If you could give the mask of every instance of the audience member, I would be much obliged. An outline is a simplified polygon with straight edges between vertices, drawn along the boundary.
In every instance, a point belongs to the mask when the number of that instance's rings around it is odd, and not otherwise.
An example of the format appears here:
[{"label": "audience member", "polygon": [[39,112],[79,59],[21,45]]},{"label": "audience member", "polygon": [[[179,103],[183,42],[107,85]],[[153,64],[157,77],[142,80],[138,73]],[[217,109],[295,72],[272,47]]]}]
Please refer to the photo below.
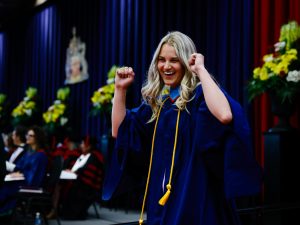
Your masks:
[{"label": "audience member", "polygon": [[[10,145],[8,144],[8,146],[10,149],[8,153],[9,155],[8,159],[6,163],[6,170],[10,172],[13,172],[15,168],[17,163],[21,161],[22,157],[24,156],[26,151],[28,147],[28,145],[26,145],[26,136],[27,130],[25,127],[21,126],[17,126],[12,133],[11,138],[12,143]],[[9,143],[10,141],[7,142]]]},{"label": "audience member", "polygon": [[[81,151],[78,144],[80,140],[79,138],[79,140],[73,135],[68,135],[64,140],[63,144],[57,147],[52,153],[51,157],[62,156],[64,161],[63,164],[63,168],[66,169],[70,169],[75,163],[77,159],[81,154]],[[56,217],[57,211],[57,210],[59,203],[60,193],[62,185],[61,183],[57,183],[52,190],[50,190],[52,193],[52,208],[47,217],[49,219]],[[62,182],[66,185],[66,182]]]},{"label": "audience member", "polygon": [[[102,182],[104,174],[104,161],[103,156],[100,151],[96,149],[96,139],[91,137],[87,136],[82,141],[80,146],[81,154],[72,167],[66,170],[77,175],[77,179],[70,182],[62,182],[62,188],[60,192],[61,202],[62,206],[61,217],[68,219],[86,219],[87,211],[90,205],[99,197],[100,200],[100,193],[102,186]],[[53,202],[56,203],[51,211],[47,216],[49,218],[55,216],[58,206],[58,200],[59,196],[56,196],[56,200]]]},{"label": "audience member", "polygon": [[64,157],[64,169],[72,168],[78,158],[81,154],[81,150],[79,145],[80,139],[79,137],[78,139],[74,136],[70,136],[66,138],[65,142],[66,150],[63,157]]},{"label": "audience member", "polygon": [[26,137],[26,143],[30,146],[20,161],[13,170],[16,172],[9,174],[14,177],[19,177],[23,174],[24,180],[12,181],[6,182],[0,189],[0,216],[10,214],[15,206],[16,201],[15,199],[15,195],[18,191],[20,186],[29,186],[38,187],[42,186],[45,177],[47,164],[47,157],[44,151],[45,143],[45,133],[43,129],[37,126],[32,126],[28,131]]},{"label": "audience member", "polygon": [[3,150],[4,150],[6,157],[6,158],[10,157],[10,155],[16,150],[17,146],[14,144],[12,136],[12,133],[7,133],[9,134],[2,134],[2,135],[4,146]]},{"label": "audience member", "polygon": [[3,140],[4,139],[0,138],[0,189],[2,185],[4,180],[5,172],[5,154],[3,148],[4,150],[4,145]]}]

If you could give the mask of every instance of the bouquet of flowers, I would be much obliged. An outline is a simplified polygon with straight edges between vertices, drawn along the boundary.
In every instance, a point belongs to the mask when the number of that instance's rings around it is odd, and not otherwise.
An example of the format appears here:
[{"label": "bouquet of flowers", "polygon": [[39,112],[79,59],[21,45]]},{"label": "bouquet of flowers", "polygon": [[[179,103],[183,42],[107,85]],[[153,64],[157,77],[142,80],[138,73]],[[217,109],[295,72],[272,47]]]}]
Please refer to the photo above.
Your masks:
[{"label": "bouquet of flowers", "polygon": [[38,123],[38,121],[33,121],[39,118],[34,116],[39,112],[38,102],[37,89],[33,87],[29,87],[25,92],[25,96],[21,102],[14,108],[11,114],[13,118],[12,122],[13,126],[20,124],[27,126],[29,126],[33,124],[34,123]]},{"label": "bouquet of flowers", "polygon": [[68,87],[64,87],[66,88],[62,88],[58,89],[57,94],[57,99],[54,101],[53,105],[50,106],[47,111],[43,113],[43,119],[45,124],[45,128],[47,129],[49,133],[54,133],[56,132],[58,128],[62,128],[66,126],[68,122],[67,109],[67,101],[69,97],[70,92],[70,88]]},{"label": "bouquet of flowers", "polygon": [[285,24],[281,27],[279,42],[274,45],[274,51],[271,53],[263,56],[263,65],[254,69],[252,78],[248,85],[249,99],[251,100],[257,96],[265,92],[269,92],[273,93],[278,97],[281,102],[288,100],[291,102],[293,102],[295,98],[300,92],[300,28],[297,23],[297,22],[293,21]]},{"label": "bouquet of flowers", "polygon": [[99,115],[101,112],[110,114],[111,113],[112,105],[112,101],[114,93],[115,86],[114,81],[116,70],[119,68],[115,65],[114,64],[110,70],[109,70],[108,74],[108,78],[106,84],[93,93],[93,96],[91,97],[92,105],[92,109],[89,113],[93,116]]}]

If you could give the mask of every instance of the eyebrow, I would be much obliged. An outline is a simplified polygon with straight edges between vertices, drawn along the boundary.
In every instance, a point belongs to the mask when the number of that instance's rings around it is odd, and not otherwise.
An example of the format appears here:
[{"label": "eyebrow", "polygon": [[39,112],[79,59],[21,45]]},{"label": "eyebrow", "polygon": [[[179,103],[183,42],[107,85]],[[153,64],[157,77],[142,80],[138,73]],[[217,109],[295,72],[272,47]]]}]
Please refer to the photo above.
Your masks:
[{"label": "eyebrow", "polygon": [[[175,56],[177,57],[172,57],[171,60],[179,60],[179,57]],[[158,58],[163,58],[164,59],[166,57],[159,55]]]}]

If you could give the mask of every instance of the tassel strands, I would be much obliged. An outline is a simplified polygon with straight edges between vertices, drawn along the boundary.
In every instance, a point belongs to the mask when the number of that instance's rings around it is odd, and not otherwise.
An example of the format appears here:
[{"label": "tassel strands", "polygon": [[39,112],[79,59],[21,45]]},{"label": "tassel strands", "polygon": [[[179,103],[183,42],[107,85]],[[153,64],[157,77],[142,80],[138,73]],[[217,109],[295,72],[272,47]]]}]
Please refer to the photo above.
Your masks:
[{"label": "tassel strands", "polygon": [[167,184],[169,185],[166,185],[167,189],[167,191],[162,197],[159,201],[159,204],[162,206],[164,206],[168,199],[171,193],[171,185]]}]

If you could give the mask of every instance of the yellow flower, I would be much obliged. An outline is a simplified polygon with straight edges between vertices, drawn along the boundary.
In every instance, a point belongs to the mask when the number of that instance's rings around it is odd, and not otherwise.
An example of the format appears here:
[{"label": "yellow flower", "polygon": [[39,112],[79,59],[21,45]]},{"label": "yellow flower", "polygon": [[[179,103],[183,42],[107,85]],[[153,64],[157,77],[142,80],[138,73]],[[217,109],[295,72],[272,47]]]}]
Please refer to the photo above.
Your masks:
[{"label": "yellow flower", "polygon": [[93,96],[90,98],[93,105],[92,114],[95,115],[102,110],[108,111],[111,109],[112,101],[114,94],[115,87],[114,80],[115,74],[118,67],[114,65],[110,70],[108,73],[108,75],[107,84],[101,87],[96,91],[94,91]]},{"label": "yellow flower", "polygon": [[261,69],[260,67],[256,67],[253,72],[253,77],[254,79],[258,79],[260,77],[260,73]]},{"label": "yellow flower", "polygon": [[65,116],[66,111],[67,107],[65,103],[64,102],[68,99],[70,92],[70,90],[67,86],[66,88],[62,88],[58,89],[57,94],[57,100],[54,101],[53,105],[50,106],[47,111],[43,113],[43,118],[45,123],[48,124],[54,124],[58,126],[64,126],[68,120]]},{"label": "yellow flower", "polygon": [[14,108],[11,114],[14,118],[22,116],[31,117],[32,113],[36,110],[36,102],[34,101],[34,97],[36,97],[37,93],[37,89],[32,87],[30,87],[25,91],[26,95],[22,101]]},{"label": "yellow flower", "polygon": [[262,80],[263,81],[268,79],[269,78],[269,74],[266,68],[265,67],[261,69],[259,76],[260,80]]}]

